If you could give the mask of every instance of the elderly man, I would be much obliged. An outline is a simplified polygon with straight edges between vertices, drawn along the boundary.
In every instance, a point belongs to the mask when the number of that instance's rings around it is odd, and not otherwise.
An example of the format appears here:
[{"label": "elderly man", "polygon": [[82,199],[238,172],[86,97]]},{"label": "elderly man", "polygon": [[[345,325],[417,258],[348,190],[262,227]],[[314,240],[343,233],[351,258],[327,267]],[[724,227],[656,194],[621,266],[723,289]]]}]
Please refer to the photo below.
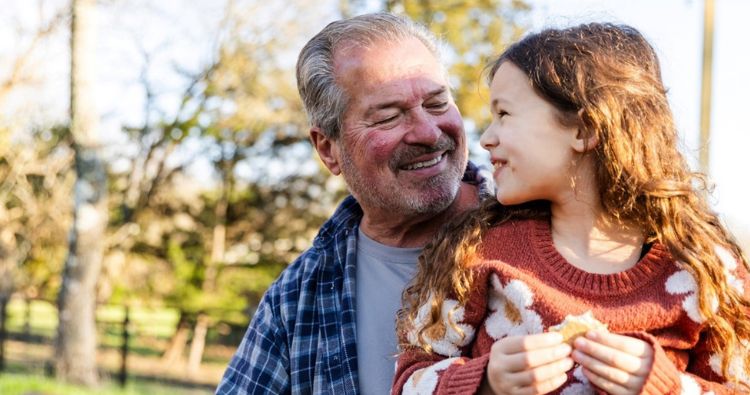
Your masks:
[{"label": "elderly man", "polygon": [[331,23],[308,42],[301,52],[297,65],[298,88],[311,122],[310,138],[323,163],[334,175],[343,175],[351,193],[323,226],[313,242],[313,246],[288,267],[266,293],[237,352],[217,390],[217,394],[254,393],[285,393],[386,394],[391,389],[397,345],[394,327],[402,290],[416,271],[417,256],[442,223],[476,204],[484,184],[474,165],[467,163],[467,147],[462,120],[450,92],[446,72],[439,60],[435,39],[426,29],[404,18],[380,12]]}]

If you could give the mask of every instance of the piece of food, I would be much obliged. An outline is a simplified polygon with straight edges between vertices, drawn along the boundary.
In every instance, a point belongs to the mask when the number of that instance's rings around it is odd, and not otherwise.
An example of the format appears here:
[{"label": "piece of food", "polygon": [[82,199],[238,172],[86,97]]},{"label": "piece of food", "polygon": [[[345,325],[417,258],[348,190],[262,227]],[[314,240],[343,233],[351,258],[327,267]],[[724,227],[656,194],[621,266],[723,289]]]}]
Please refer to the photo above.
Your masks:
[{"label": "piece of food", "polygon": [[572,344],[577,337],[583,335],[590,330],[600,330],[607,331],[607,325],[597,320],[593,315],[591,311],[588,311],[578,316],[568,315],[560,324],[549,327],[549,331],[553,331],[560,332],[563,337],[563,341],[572,345]]}]

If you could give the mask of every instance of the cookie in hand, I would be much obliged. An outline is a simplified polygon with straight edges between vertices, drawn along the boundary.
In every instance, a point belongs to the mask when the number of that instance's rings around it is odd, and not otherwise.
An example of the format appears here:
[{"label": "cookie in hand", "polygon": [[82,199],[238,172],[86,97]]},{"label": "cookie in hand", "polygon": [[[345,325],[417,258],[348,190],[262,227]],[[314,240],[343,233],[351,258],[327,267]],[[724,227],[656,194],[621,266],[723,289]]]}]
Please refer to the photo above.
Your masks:
[{"label": "cookie in hand", "polygon": [[549,327],[549,331],[555,331],[561,333],[563,337],[563,341],[572,345],[576,338],[583,335],[590,330],[598,330],[607,331],[607,325],[597,320],[593,315],[591,311],[589,311],[577,316],[567,315],[563,322],[557,325]]}]

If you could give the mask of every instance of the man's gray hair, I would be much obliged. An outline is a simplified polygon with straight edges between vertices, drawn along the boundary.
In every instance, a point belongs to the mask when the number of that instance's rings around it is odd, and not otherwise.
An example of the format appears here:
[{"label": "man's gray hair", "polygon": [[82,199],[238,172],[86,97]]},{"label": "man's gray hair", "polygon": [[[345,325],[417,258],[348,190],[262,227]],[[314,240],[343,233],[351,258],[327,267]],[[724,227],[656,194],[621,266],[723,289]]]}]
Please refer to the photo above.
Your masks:
[{"label": "man's gray hair", "polygon": [[413,37],[418,39],[440,60],[439,43],[436,37],[426,28],[408,18],[388,13],[371,13],[333,22],[328,25],[308,42],[301,51],[297,63],[296,70],[297,86],[311,125],[320,128],[325,136],[334,140],[338,139],[349,98],[344,90],[337,84],[334,74],[334,53],[345,45],[368,47],[381,42],[395,42]]}]

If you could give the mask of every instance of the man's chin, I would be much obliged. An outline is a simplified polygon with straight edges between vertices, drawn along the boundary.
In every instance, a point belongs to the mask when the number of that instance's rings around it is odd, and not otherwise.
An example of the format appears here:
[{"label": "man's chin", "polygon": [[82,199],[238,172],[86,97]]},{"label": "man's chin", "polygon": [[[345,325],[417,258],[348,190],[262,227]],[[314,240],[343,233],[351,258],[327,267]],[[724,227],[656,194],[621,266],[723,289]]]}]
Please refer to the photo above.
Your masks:
[{"label": "man's chin", "polygon": [[416,191],[409,191],[407,199],[404,199],[403,211],[409,211],[416,214],[437,214],[447,209],[454,201],[458,193],[459,185],[451,186],[444,184],[439,189],[435,189]]}]

